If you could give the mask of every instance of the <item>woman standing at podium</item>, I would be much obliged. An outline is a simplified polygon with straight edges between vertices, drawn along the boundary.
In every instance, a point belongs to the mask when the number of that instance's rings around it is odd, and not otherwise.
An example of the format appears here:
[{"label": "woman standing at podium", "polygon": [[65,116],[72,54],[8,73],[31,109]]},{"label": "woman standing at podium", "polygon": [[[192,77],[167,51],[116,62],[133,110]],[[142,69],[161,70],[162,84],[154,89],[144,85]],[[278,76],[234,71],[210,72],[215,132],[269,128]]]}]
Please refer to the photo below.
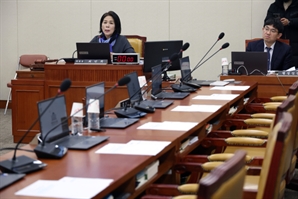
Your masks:
[{"label": "woman standing at podium", "polygon": [[113,53],[135,53],[134,49],[133,48],[130,44],[125,36],[120,35],[121,33],[121,24],[119,16],[114,12],[110,11],[103,14],[100,20],[100,32],[99,30],[100,35],[97,35],[89,42],[94,43],[109,43],[110,45],[110,52]]}]

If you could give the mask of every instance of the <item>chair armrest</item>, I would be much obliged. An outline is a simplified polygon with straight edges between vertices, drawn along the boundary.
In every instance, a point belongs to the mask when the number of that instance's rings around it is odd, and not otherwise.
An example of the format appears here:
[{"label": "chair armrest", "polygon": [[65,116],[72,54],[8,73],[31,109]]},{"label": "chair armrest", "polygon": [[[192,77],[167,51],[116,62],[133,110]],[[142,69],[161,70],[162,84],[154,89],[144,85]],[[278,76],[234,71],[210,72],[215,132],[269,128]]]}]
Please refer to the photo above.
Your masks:
[{"label": "chair armrest", "polygon": [[171,196],[177,196],[181,194],[178,189],[179,185],[163,184],[151,184],[146,190],[146,194],[153,195]]},{"label": "chair armrest", "polygon": [[215,168],[223,163],[222,161],[216,161],[212,162],[208,161],[210,162],[200,163],[186,162],[178,163],[175,165],[174,170],[178,173],[183,173],[188,171],[193,172],[197,172],[201,173],[205,172],[209,172]]},{"label": "chair armrest", "polygon": [[173,197],[171,196],[167,196],[153,195],[145,195],[144,197],[143,195],[141,199],[173,199]]},{"label": "chair armrest", "polygon": [[254,118],[259,118],[270,119],[274,119],[275,118],[275,114],[273,113],[254,113],[256,114],[252,114],[251,117]]},{"label": "chair armrest", "polygon": [[255,129],[238,129],[240,130],[235,130],[231,132],[231,135],[234,137],[250,137],[266,139],[268,138],[269,133],[266,131]]},{"label": "chair armrest", "polygon": [[217,131],[212,131],[208,133],[207,137],[214,138],[224,138],[233,137],[233,133],[232,135],[230,130],[215,130]]},{"label": "chair armrest", "polygon": [[[234,154],[224,153],[216,153],[218,154],[213,154],[208,156],[206,155],[189,155],[185,156],[182,160],[182,162],[201,163],[201,164],[206,162],[213,161],[224,161],[231,157]],[[251,166],[262,166],[263,160],[263,158],[253,157],[247,155],[246,158],[246,165]]]},{"label": "chair armrest", "polygon": [[226,139],[220,138],[207,138],[209,137],[203,139],[201,143],[202,146],[207,148],[213,146],[217,147],[230,146],[240,146],[257,147],[266,147],[266,140],[256,138],[242,137],[231,137]]},{"label": "chair armrest", "polygon": [[257,138],[241,137],[233,137],[225,139],[225,142],[229,145],[246,146],[251,146],[256,147],[260,146],[265,147],[266,145],[267,140]]},{"label": "chair armrest", "polygon": [[282,102],[287,99],[288,96],[274,96],[270,98],[271,101],[280,102]]},{"label": "chair armrest", "polygon": [[266,127],[270,127],[273,121],[272,119],[256,118],[250,118],[246,119],[227,119],[223,122],[223,126],[228,130],[232,127],[237,128],[235,129],[240,129],[252,127],[261,126]]}]

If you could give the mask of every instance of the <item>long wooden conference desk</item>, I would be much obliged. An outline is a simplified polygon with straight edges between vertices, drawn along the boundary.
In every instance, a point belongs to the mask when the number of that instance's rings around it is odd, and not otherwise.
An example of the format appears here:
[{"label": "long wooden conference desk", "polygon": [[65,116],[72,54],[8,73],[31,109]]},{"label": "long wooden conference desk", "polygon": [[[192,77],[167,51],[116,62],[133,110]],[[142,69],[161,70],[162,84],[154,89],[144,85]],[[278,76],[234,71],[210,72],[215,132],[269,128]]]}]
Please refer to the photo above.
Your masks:
[{"label": "long wooden conference desk", "polygon": [[[32,71],[28,70],[22,71],[17,71],[17,79],[11,80],[12,86],[12,131],[14,142],[18,142],[22,136],[28,129],[38,116],[36,102],[55,96],[62,81],[66,78],[70,78],[72,82],[71,88],[65,93],[68,113],[70,113],[72,104],[74,102],[82,102],[82,100],[85,96],[85,87],[103,81],[105,82],[106,90],[110,88],[121,78],[126,74],[137,70],[138,75],[143,75],[142,65],[91,65],[55,64],[51,63],[49,64],[45,64],[44,71]],[[221,79],[229,79],[233,78],[237,81],[241,81],[258,82],[258,97],[269,97],[275,95],[285,95],[285,91],[297,80],[298,76],[282,76],[278,77],[272,76],[221,76]],[[107,94],[105,97],[105,110],[112,108],[120,101],[124,99],[128,96],[126,87],[120,87]],[[29,143],[39,131],[39,123],[37,123],[30,132],[28,136],[22,141],[25,143]]]},{"label": "long wooden conference desk", "polygon": [[244,75],[237,75],[221,76],[220,78],[221,80],[230,79],[235,79],[235,81],[244,81],[257,82],[258,84],[258,97],[262,98],[266,98],[274,96],[281,96],[286,95],[287,91],[288,92],[289,88],[294,82],[298,80],[298,76],[284,76],[272,74],[272,75],[263,76],[259,75],[252,75],[248,76]]},{"label": "long wooden conference desk", "polygon": [[[206,135],[206,124],[213,124],[213,128],[216,129],[220,127],[224,119],[229,116],[230,107],[237,108],[237,112],[243,108],[244,98],[250,101],[256,97],[257,83],[249,82],[243,82],[238,85],[246,85],[250,87],[244,91],[218,90],[210,90],[210,87],[202,87],[183,100],[175,100],[173,104],[164,110],[160,109],[156,109],[155,113],[149,114],[142,118],[135,124],[123,130],[112,129],[108,129],[104,132],[98,133],[94,132],[88,134],[96,136],[110,136],[109,140],[86,151],[69,150],[64,158],[56,160],[46,159],[39,159],[48,165],[42,170],[26,175],[25,178],[6,188],[0,192],[0,198],[33,198],[35,197],[16,196],[16,192],[38,180],[57,180],[65,176],[91,178],[100,178],[113,179],[113,182],[107,187],[97,194],[94,198],[103,198],[109,194],[117,195],[123,193],[130,193],[129,198],[137,198],[141,196],[149,185],[156,182],[161,183],[176,183],[175,175],[168,172],[180,159],[198,147]],[[168,141],[171,143],[163,149],[155,156],[136,155],[96,154],[95,151],[109,143],[126,143],[132,140],[143,140]],[[145,130],[136,128],[148,122],[162,122],[164,121],[196,122],[198,124],[189,130],[185,131],[153,130]],[[147,166],[157,160],[159,161],[158,172],[147,182],[136,189],[136,175]],[[191,104],[212,105],[221,105],[217,112],[182,112],[170,111],[175,107],[179,105],[193,105]],[[198,95],[210,95],[213,94],[240,94],[232,100],[197,100],[192,98]],[[190,136],[194,136],[199,139],[180,152],[181,142]],[[36,159],[35,154],[22,151],[18,151],[17,155],[24,155]],[[1,160],[12,158],[12,152],[1,156]],[[34,149],[35,145],[27,145],[22,148],[29,149]]]}]

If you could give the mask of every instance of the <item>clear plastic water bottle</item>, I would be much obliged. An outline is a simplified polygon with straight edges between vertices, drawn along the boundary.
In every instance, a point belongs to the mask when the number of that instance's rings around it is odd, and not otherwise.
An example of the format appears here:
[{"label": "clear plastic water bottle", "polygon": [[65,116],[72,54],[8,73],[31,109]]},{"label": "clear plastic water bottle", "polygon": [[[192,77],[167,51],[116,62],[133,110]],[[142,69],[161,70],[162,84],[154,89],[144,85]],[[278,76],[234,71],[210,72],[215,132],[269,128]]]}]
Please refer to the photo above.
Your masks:
[{"label": "clear plastic water bottle", "polygon": [[89,102],[88,111],[87,109],[88,119],[88,130],[91,131],[93,131],[90,129],[95,129],[99,130],[100,128],[100,117],[99,104],[99,100],[90,99]]},{"label": "clear plastic water bottle", "polygon": [[229,68],[229,64],[227,58],[222,58],[221,63],[222,61],[222,75],[227,76],[228,74]]}]

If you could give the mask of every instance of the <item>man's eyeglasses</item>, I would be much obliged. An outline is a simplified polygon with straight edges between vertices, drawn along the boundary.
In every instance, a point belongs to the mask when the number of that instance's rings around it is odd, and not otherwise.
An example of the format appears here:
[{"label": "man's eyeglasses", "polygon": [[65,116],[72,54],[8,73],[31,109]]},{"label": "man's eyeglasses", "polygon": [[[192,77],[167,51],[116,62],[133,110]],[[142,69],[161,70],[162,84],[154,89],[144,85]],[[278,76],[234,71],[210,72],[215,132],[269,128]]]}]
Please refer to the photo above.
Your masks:
[{"label": "man's eyeglasses", "polygon": [[271,29],[267,26],[265,26],[264,29],[265,32],[269,32],[274,34],[279,32],[278,31],[277,29]]}]

